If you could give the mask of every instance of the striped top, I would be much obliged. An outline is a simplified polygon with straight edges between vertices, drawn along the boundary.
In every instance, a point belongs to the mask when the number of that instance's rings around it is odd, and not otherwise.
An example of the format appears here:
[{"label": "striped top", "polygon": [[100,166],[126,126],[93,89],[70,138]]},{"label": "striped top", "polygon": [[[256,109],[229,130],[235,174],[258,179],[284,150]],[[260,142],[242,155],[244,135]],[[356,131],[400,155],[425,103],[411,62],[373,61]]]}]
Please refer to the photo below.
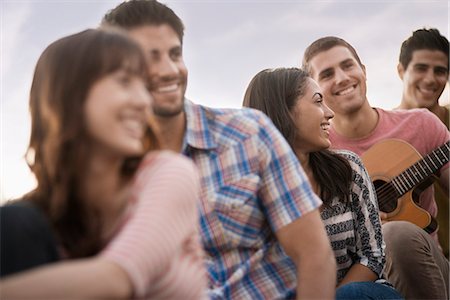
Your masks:
[{"label": "striped top", "polygon": [[379,218],[377,199],[372,182],[359,157],[355,154],[349,151],[335,151],[347,159],[353,171],[352,180],[350,191],[350,201],[348,205],[341,203],[337,197],[332,201],[331,206],[325,206],[321,212],[321,216],[325,226],[336,259],[337,267],[337,284],[342,280],[353,265],[358,263],[367,267],[381,278],[383,269],[385,262],[385,255],[384,251],[385,245],[382,236],[380,217]]},{"label": "striped top", "polygon": [[282,249],[275,235],[278,230],[320,206],[322,202],[314,193],[296,157],[288,144],[269,119],[262,112],[250,109],[215,109],[196,105],[186,99],[187,129],[183,152],[193,160],[199,169],[201,181],[201,197],[200,214],[201,236],[207,257],[206,261],[209,280],[209,296],[213,299],[282,299],[295,298],[297,282],[297,270],[293,262]]},{"label": "striped top", "polygon": [[197,229],[198,219],[197,204],[199,187],[198,174],[192,163],[182,156],[165,151],[149,153],[142,162],[134,179],[131,203],[132,209],[118,233],[101,254],[104,259],[112,260],[125,270],[134,286],[134,298],[171,299],[198,299],[205,298],[206,277],[203,262],[203,254]]}]

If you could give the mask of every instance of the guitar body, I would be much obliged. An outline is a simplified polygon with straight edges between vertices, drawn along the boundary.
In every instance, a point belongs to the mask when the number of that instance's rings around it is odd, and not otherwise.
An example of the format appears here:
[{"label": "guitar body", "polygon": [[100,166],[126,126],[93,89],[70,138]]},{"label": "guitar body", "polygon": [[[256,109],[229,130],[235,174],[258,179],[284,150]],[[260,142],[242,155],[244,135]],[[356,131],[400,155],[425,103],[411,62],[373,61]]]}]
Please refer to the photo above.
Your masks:
[{"label": "guitar body", "polygon": [[433,182],[428,180],[417,186],[398,198],[390,196],[390,200],[386,193],[378,192],[380,186],[390,182],[397,176],[412,165],[422,159],[422,156],[409,144],[401,140],[393,139],[388,139],[375,144],[361,156],[364,164],[377,190],[377,196],[380,210],[387,213],[388,221],[399,220],[408,221],[413,223],[429,232],[433,232],[437,227],[437,223],[427,211],[422,208],[417,204],[421,192]]}]

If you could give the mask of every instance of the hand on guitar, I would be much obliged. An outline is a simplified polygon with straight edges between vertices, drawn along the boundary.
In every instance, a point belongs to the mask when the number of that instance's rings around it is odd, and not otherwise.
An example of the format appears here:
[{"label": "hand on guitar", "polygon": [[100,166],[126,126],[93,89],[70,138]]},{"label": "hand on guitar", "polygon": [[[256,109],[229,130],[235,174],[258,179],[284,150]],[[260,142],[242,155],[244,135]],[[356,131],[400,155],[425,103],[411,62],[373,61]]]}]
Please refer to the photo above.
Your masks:
[{"label": "hand on guitar", "polygon": [[382,225],[388,221],[409,221],[422,228],[429,233],[434,232],[437,228],[437,222],[430,213],[419,205],[421,193],[430,186],[437,174],[442,187],[448,187],[449,168],[441,169],[449,160],[450,141],[443,144],[424,157],[423,157],[407,142],[395,139],[386,139],[375,144],[362,155],[362,159],[367,170],[373,182],[376,191]]},{"label": "hand on guitar", "polygon": [[387,213],[380,211],[379,210],[379,215],[381,220],[381,224],[383,224],[387,222],[388,220],[387,221],[388,216]]}]

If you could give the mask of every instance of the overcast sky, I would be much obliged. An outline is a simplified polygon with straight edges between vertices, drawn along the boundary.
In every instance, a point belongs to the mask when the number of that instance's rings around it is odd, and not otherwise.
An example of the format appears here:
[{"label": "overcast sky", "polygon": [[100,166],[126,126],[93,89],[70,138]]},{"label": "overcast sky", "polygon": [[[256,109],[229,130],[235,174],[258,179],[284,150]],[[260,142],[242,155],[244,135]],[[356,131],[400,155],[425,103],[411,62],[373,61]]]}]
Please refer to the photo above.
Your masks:
[{"label": "overcast sky", "polygon": [[[396,72],[400,43],[415,30],[424,27],[438,28],[442,34],[448,37],[449,4],[447,0],[406,1],[402,0],[376,1],[355,0],[347,1],[294,0],[290,1],[219,1],[207,0],[179,1],[163,1],[179,15],[185,23],[184,58],[189,71],[187,97],[198,103],[216,107],[240,107],[245,89],[250,80],[256,73],[265,68],[298,66],[305,47],[318,38],[329,35],[343,37],[356,48],[367,70],[368,78],[368,97],[372,105],[390,109],[400,102],[402,86]],[[116,6],[120,1],[38,1],[0,0],[1,22],[1,83],[0,87],[1,109],[1,145],[0,160],[1,200],[16,197],[33,188],[35,182],[22,158],[27,146],[30,127],[27,103],[34,67],[39,56],[48,44],[59,38],[97,25],[106,11]],[[446,89],[442,102],[448,102],[448,93]]]}]

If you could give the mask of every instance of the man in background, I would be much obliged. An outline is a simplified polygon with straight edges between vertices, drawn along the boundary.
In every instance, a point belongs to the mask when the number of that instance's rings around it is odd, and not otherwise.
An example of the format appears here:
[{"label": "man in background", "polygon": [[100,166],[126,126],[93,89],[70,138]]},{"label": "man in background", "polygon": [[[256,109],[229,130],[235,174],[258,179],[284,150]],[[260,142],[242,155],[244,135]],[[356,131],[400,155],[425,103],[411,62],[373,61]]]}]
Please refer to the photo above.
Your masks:
[{"label": "man in background", "polygon": [[[403,83],[403,93],[401,102],[397,109],[403,109],[426,108],[437,116],[445,125],[449,130],[449,104],[442,106],[439,103],[439,99],[444,90],[449,78],[449,42],[446,37],[442,36],[437,29],[432,28],[430,29],[419,29],[413,32],[411,36],[402,43],[400,51],[398,67],[397,66],[398,73]],[[434,183],[435,197],[438,208],[437,220],[439,225],[438,237],[445,256],[449,258],[449,209],[448,192],[443,191],[439,184]]]}]

